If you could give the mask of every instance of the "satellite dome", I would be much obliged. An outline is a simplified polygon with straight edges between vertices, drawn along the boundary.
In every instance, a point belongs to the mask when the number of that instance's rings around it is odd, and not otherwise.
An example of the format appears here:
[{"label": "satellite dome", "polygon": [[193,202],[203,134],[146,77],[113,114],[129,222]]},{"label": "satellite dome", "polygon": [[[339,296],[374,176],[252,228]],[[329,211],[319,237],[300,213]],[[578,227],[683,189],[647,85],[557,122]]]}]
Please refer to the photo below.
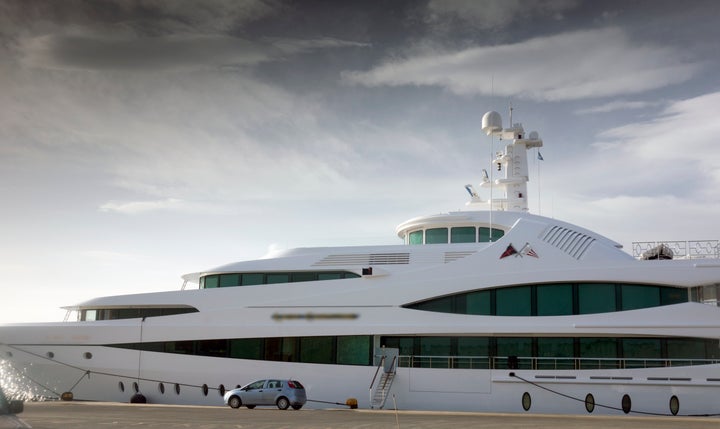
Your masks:
[{"label": "satellite dome", "polygon": [[499,113],[495,111],[489,111],[483,115],[482,120],[482,130],[488,135],[497,132],[502,131],[502,119]]}]

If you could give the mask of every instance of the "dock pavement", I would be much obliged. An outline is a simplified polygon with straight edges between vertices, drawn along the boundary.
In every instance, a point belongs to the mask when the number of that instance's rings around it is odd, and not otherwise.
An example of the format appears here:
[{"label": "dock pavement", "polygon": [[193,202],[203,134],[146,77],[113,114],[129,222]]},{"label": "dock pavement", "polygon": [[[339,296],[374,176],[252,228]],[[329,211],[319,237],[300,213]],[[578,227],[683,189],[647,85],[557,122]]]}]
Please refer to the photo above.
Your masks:
[{"label": "dock pavement", "polygon": [[32,402],[26,403],[24,411],[17,416],[31,427],[37,429],[75,429],[79,428],[138,429],[182,428],[195,429],[245,428],[262,429],[350,429],[371,428],[376,429],[421,428],[436,429],[449,428],[522,429],[588,429],[611,428],[636,429],[682,429],[720,428],[720,418],[707,417],[666,417],[567,415],[509,414],[453,412],[435,412],[347,409],[307,409],[282,411],[275,408],[235,409],[224,407],[105,403],[97,402]]}]

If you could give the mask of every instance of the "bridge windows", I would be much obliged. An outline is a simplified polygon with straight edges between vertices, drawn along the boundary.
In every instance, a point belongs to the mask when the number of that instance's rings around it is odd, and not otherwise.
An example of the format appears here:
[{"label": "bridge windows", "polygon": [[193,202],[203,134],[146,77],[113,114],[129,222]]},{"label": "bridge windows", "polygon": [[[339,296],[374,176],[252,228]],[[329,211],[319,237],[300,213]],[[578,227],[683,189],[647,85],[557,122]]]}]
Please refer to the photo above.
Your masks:
[{"label": "bridge windows", "polygon": [[422,230],[416,230],[411,232],[406,235],[406,244],[414,245],[429,244],[463,243],[492,242],[496,241],[504,235],[505,231],[501,229],[486,227],[462,226],[460,227],[454,227],[430,228]]},{"label": "bridge windows", "polygon": [[688,293],[687,289],[656,285],[599,283],[555,283],[553,284],[541,284],[519,285],[468,292],[435,298],[405,305],[404,307],[419,310],[472,315],[516,316],[556,316],[601,313],[630,310],[675,304],[688,301]]},{"label": "bridge windows", "polygon": [[206,275],[200,278],[200,289],[207,289],[242,286],[260,285],[267,284],[292,283],[323,280],[347,279],[360,277],[361,276],[353,272],[345,271],[314,271],[310,272],[268,272],[234,273],[216,274]]}]

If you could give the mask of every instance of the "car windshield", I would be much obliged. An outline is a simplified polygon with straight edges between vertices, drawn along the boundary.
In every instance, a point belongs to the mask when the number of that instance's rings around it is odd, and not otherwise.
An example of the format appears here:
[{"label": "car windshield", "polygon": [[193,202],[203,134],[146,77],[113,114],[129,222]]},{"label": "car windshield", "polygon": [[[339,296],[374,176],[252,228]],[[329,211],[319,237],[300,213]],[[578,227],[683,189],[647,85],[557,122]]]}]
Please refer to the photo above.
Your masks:
[{"label": "car windshield", "polygon": [[247,385],[248,386],[244,389],[246,390],[250,390],[263,388],[264,384],[265,384],[265,380],[260,380]]}]

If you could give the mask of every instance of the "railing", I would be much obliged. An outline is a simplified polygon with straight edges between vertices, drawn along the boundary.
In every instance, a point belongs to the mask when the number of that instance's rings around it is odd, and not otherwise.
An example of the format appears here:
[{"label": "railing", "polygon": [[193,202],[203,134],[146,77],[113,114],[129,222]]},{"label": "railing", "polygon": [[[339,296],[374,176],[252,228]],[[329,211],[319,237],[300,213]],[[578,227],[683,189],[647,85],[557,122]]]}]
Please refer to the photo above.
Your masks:
[{"label": "railing", "polygon": [[617,369],[628,369],[687,366],[718,364],[720,360],[708,359],[640,359],[628,358],[624,359],[610,358],[569,358],[494,356],[399,356],[398,367],[460,369],[522,369],[545,370]]},{"label": "railing", "polygon": [[379,372],[382,367],[383,367],[386,356],[382,356],[379,363],[377,367],[373,378],[369,387],[372,396],[372,390],[376,380]]},{"label": "railing", "polygon": [[720,258],[720,240],[701,240],[697,241],[661,241],[639,242],[632,242],[633,257],[640,258],[646,252],[663,244],[669,247],[673,252],[673,257],[677,259],[697,259]]}]

